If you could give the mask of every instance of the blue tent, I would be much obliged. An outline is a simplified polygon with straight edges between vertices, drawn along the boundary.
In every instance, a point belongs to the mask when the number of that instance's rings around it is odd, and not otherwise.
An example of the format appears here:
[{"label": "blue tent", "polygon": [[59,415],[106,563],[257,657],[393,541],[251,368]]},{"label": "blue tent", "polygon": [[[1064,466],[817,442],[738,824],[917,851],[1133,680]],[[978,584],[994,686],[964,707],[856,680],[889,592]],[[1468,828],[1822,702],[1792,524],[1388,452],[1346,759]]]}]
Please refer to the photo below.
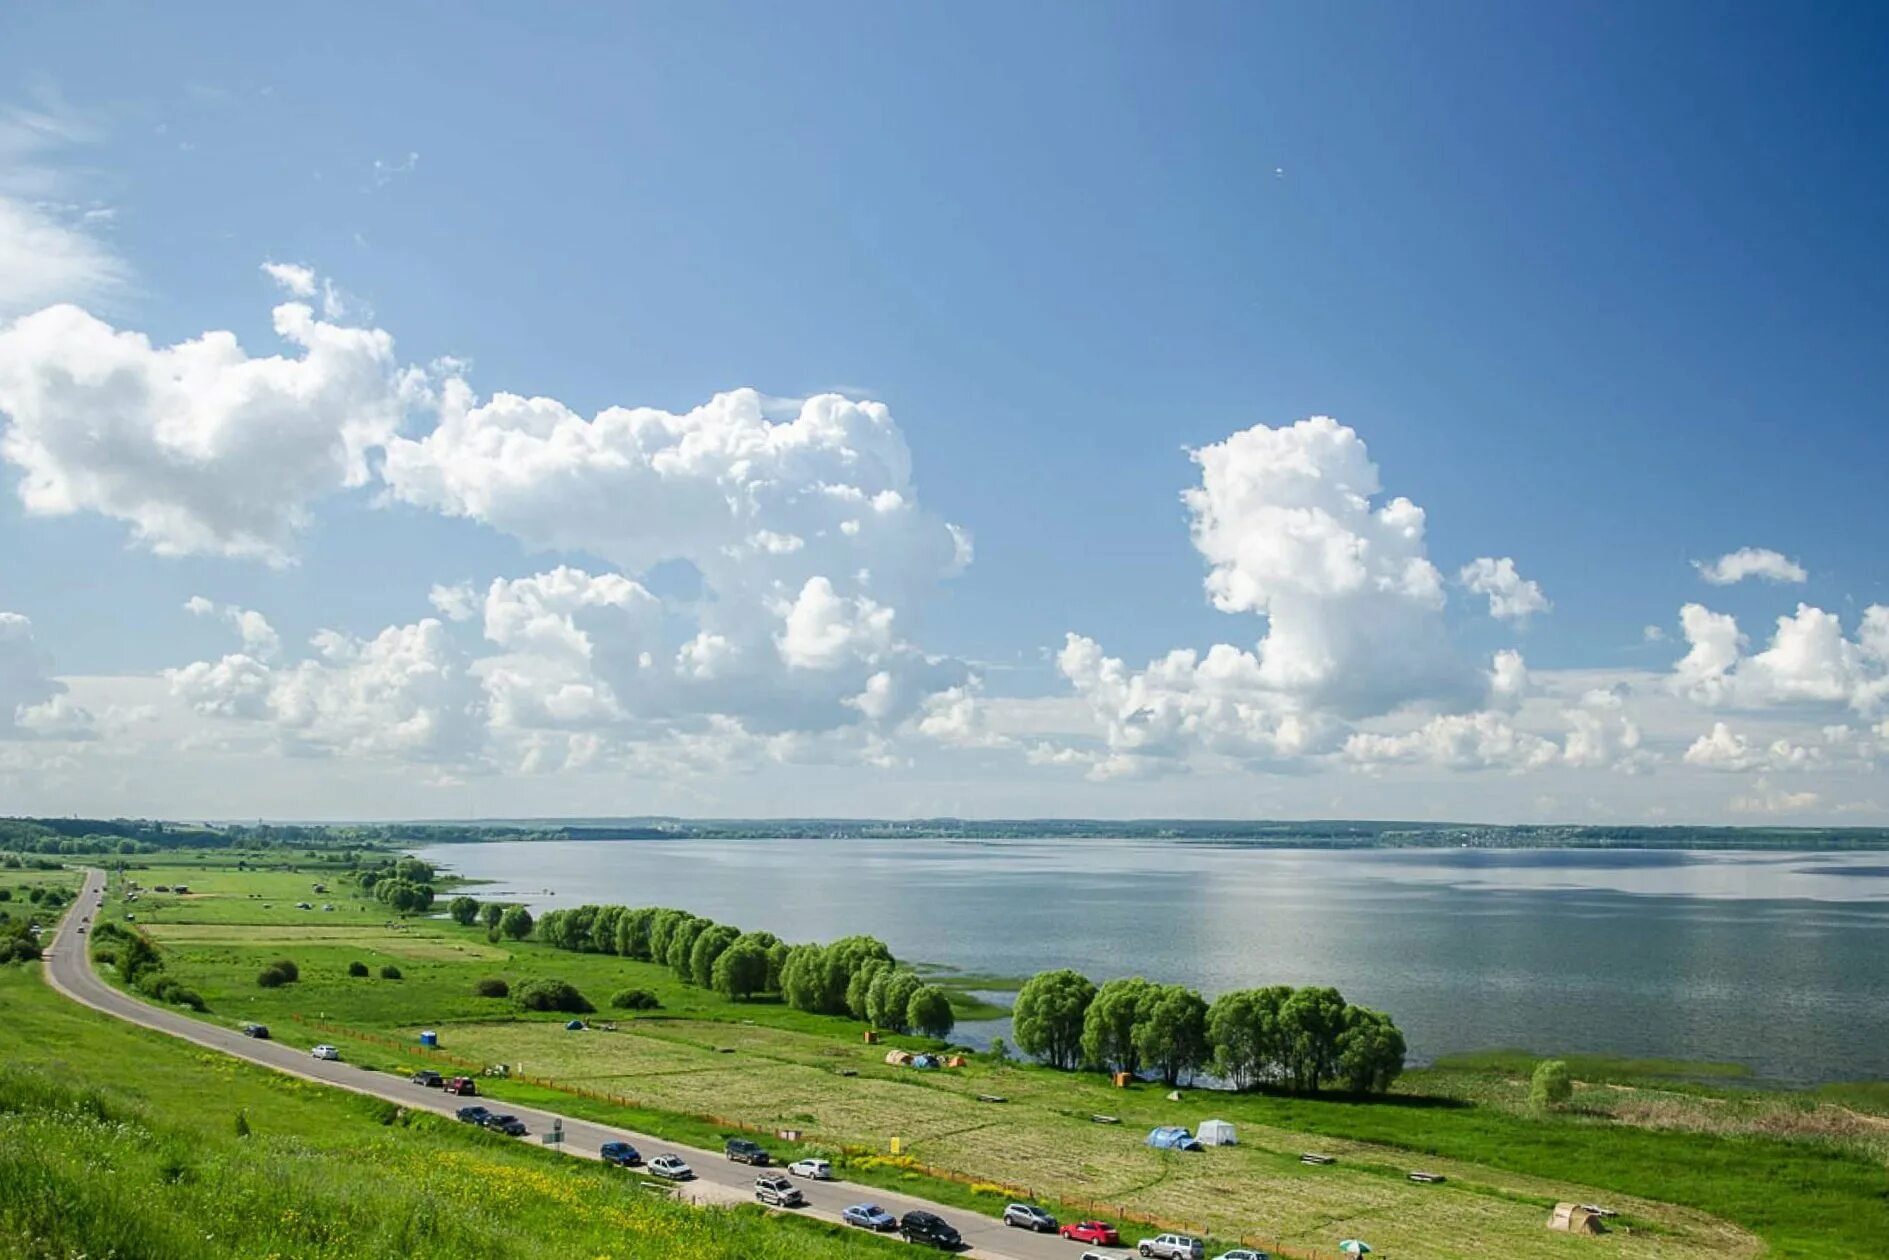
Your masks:
[{"label": "blue tent", "polygon": [[1164,1149],[1175,1149],[1187,1151],[1198,1151],[1204,1149],[1187,1128],[1176,1126],[1164,1126],[1153,1129],[1147,1137],[1145,1144],[1152,1147]]},{"label": "blue tent", "polygon": [[910,1066],[923,1069],[933,1069],[941,1066],[940,1062],[936,1056],[925,1054],[918,1054],[912,1057]]}]

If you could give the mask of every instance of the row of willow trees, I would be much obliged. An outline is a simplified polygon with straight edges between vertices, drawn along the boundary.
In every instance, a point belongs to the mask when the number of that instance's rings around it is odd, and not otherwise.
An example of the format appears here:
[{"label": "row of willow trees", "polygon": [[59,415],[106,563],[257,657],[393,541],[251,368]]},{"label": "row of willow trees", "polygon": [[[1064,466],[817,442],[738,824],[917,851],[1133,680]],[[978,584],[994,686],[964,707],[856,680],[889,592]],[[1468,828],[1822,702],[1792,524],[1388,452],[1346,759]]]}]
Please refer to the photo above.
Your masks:
[{"label": "row of willow trees", "polygon": [[1238,1091],[1270,1086],[1313,1092],[1332,1085],[1357,1093],[1384,1093],[1404,1069],[1404,1036],[1386,1014],[1347,1003],[1336,988],[1276,986],[1225,993],[1209,1004],[1194,990],[1133,977],[1108,981],[1099,988],[1078,972],[1066,969],[1038,973],[1020,989],[1013,1011],[1013,1034],[1019,1050],[1060,1069],[1157,1074],[1170,1085],[1208,1069]]},{"label": "row of willow trees", "polygon": [[868,936],[851,936],[832,943],[790,945],[766,931],[746,931],[674,908],[587,905],[544,913],[536,922],[534,935],[544,943],[566,950],[608,954],[669,967],[680,982],[711,990],[738,1002],[763,994],[778,994],[787,1005],[810,1013],[850,1016],[892,1031],[947,1037],[955,1021],[947,993],[898,963],[884,943]]}]

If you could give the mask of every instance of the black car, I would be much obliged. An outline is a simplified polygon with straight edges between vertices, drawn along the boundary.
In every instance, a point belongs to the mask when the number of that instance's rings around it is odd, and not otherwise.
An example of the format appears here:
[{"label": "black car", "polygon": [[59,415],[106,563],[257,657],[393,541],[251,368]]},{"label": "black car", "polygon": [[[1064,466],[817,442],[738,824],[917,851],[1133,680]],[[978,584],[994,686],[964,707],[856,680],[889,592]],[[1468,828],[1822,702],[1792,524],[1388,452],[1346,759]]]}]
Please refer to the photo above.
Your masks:
[{"label": "black car", "polygon": [[271,1036],[268,1026],[257,1023],[246,1023],[241,1027],[242,1034],[253,1039],[268,1040]]},{"label": "black car", "polygon": [[756,1166],[765,1166],[771,1164],[771,1158],[767,1151],[758,1144],[750,1140],[736,1138],[728,1140],[725,1145],[725,1156],[732,1161],[741,1162]]},{"label": "black car", "polygon": [[430,1070],[420,1070],[413,1073],[410,1079],[412,1083],[432,1088],[438,1088],[444,1085],[444,1079],[438,1072]]},{"label": "black car", "polygon": [[963,1246],[961,1234],[938,1215],[924,1211],[913,1211],[905,1214],[899,1222],[899,1234],[909,1243],[921,1243],[943,1250],[955,1250]]},{"label": "black car", "polygon": [[528,1132],[527,1126],[513,1114],[488,1115],[482,1123],[486,1129],[514,1137],[525,1136]]},{"label": "black car", "polygon": [[623,1167],[635,1167],[643,1162],[639,1152],[630,1143],[619,1141],[603,1143],[599,1149],[600,1157],[604,1162]]},{"label": "black car", "polygon": [[463,1122],[480,1125],[484,1125],[492,1115],[487,1108],[481,1105],[474,1105],[460,1108],[455,1113],[457,1119]]}]

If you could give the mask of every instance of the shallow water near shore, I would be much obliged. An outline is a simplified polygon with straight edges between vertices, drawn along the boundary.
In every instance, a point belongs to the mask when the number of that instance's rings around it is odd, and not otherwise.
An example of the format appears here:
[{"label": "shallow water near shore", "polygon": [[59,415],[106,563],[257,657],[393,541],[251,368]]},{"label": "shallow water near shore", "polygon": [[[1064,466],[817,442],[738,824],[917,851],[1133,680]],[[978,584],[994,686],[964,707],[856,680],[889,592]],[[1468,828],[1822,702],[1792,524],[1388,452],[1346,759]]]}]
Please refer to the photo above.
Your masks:
[{"label": "shallow water near shore", "polygon": [[[1069,965],[1099,980],[1126,973],[1191,984],[1206,994],[1267,983],[1336,984],[1350,1000],[1389,1011],[1406,1031],[1414,1061],[1493,1046],[1739,1063],[1764,1080],[1794,1084],[1889,1077],[1889,856],[1878,853],[1777,853],[1620,850],[1338,850],[1152,840],[1034,840],[692,839],[455,844],[424,851],[428,860],[489,884],[475,893],[546,909],[585,903],[674,906],[797,941],[864,932],[883,938],[898,956],[1001,977]],[[964,1029],[978,1041],[1005,1031],[1001,1020]]]}]

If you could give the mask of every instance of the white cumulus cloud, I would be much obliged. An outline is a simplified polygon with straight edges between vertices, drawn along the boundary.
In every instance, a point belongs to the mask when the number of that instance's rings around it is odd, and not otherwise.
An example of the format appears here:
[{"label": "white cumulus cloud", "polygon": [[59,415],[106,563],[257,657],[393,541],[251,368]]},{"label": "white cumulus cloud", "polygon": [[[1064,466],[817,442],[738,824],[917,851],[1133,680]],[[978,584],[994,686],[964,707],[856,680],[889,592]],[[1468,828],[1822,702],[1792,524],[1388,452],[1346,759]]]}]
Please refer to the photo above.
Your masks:
[{"label": "white cumulus cloud", "polygon": [[1548,611],[1552,606],[1537,583],[1520,575],[1512,558],[1479,557],[1461,569],[1458,580],[1470,591],[1487,596],[1490,616],[1503,620],[1524,622],[1534,613]]},{"label": "white cumulus cloud", "polygon": [[283,563],[316,498],[369,480],[368,452],[389,439],[400,423],[412,379],[395,366],[391,338],[382,331],[325,324],[303,303],[276,307],[274,328],[296,353],[252,359],[229,332],[214,332],[167,347],[156,347],[141,334],[116,330],[76,306],[55,306],[21,318],[0,332],[0,456],[20,470],[19,497],[30,513],[55,516],[90,510],[128,523],[138,540],[160,554],[248,556]]},{"label": "white cumulus cloud", "polygon": [[1772,582],[1800,584],[1807,581],[1808,573],[1799,563],[1774,550],[1755,548],[1743,548],[1709,561],[1695,561],[1694,566],[1706,582],[1715,585],[1731,585],[1750,578],[1757,578]]}]

